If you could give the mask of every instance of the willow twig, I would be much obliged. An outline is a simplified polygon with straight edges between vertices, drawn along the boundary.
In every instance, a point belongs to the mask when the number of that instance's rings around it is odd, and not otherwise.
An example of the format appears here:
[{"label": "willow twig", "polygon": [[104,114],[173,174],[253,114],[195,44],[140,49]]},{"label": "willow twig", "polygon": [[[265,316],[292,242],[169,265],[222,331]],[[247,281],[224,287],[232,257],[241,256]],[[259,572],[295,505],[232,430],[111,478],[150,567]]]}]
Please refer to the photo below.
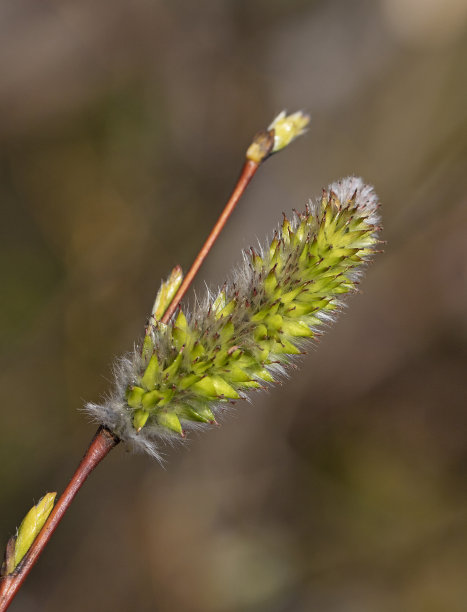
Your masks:
[{"label": "willow twig", "polygon": [[[5,612],[52,536],[76,495],[92,471],[121,440],[105,426],[100,426],[97,431],[76,471],[49,516],[43,527],[22,560],[13,571],[0,577],[0,612]],[[225,207],[177,292],[169,303],[161,320],[164,324],[168,322],[182,299],[198,271],[261,163],[272,153],[286,145],[275,148],[274,131],[271,127],[266,130],[258,133],[247,151],[246,160],[234,189]],[[7,546],[6,559],[11,555],[14,544],[14,537]],[[300,133],[293,134],[289,141]],[[284,134],[282,134],[281,144],[284,140]],[[279,116],[281,123],[284,115]],[[5,562],[4,566],[8,567],[9,563]]]}]

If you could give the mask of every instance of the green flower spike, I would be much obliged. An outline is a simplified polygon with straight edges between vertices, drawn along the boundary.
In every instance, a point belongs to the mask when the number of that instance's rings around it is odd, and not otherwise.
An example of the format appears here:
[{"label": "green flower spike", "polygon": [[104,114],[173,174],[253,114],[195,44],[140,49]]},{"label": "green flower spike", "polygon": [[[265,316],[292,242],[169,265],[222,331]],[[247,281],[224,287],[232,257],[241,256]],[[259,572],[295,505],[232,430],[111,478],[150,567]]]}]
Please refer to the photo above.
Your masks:
[{"label": "green flower spike", "polygon": [[[119,361],[116,370],[116,391],[103,405],[87,404],[87,410],[120,438],[158,457],[158,441],[162,438],[180,438],[187,428],[212,424],[222,408],[245,396],[251,389],[259,389],[283,376],[293,355],[300,354],[317,332],[336,315],[346,294],[354,292],[364,265],[376,250],[378,225],[377,198],[372,188],[356,178],[351,177],[331,185],[319,201],[310,204],[303,213],[295,213],[290,221],[286,217],[270,243],[258,252],[254,250],[244,256],[244,264],[234,272],[231,282],[226,284],[213,299],[210,295],[188,315],[179,309],[167,326],[155,320],[148,328],[143,351],[139,350]],[[279,116],[276,125],[285,118]],[[298,121],[296,130],[302,129]]]},{"label": "green flower spike", "polygon": [[26,515],[17,531],[17,535],[10,538],[6,549],[5,560],[2,569],[2,575],[7,575],[12,574],[30,548],[46,521],[53,508],[56,495],[54,491],[53,493],[48,493],[39,501],[37,505],[33,506]]}]

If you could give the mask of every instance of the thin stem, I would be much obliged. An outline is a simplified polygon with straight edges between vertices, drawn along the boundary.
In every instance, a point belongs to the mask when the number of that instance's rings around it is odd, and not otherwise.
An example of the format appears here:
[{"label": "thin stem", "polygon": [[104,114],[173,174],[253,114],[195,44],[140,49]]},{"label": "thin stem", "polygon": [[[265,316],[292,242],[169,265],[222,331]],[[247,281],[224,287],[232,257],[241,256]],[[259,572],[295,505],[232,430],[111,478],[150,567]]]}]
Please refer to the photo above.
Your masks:
[{"label": "thin stem", "polygon": [[[165,324],[169,321],[238,202],[260,165],[273,153],[287,146],[293,139],[302,134],[310,118],[301,112],[288,116],[283,111],[267,129],[257,133],[246,153],[246,161],[236,185],[228,202],[176,294],[167,309],[162,319]],[[119,439],[106,428],[101,426],[97,432],[80,464],[64,492],[56,504],[46,522],[21,562],[12,573],[0,578],[0,612],[6,610],[53,534],[77,493],[91,472],[110,451],[119,443]]]},{"label": "thin stem", "polygon": [[43,550],[49,541],[74,498],[89,475],[100,462],[118,443],[119,439],[106,428],[100,427],[97,432],[78,467],[62,495],[56,504],[45,524],[18,567],[11,575],[4,576],[0,581],[0,612],[4,612],[11,602]]},{"label": "thin stem", "polygon": [[164,324],[169,321],[186,292],[212,247],[222,230],[259,166],[257,162],[251,160],[247,160],[244,165],[236,185],[225,207],[216,223],[184,279],[181,285],[161,320]]},{"label": "thin stem", "polygon": [[[0,580],[0,612],[4,612],[8,607],[47,544],[61,520],[71,504],[75,496],[91,472],[100,462],[118,443],[119,439],[104,427],[100,427],[97,432],[81,462],[65,490],[52,511],[45,524],[20,564],[11,575],[4,576]],[[234,209],[257,170],[262,160],[258,162],[247,158],[236,185],[225,207],[164,315],[161,321],[167,324],[187,290]],[[269,137],[268,144],[269,148],[271,142]]]}]

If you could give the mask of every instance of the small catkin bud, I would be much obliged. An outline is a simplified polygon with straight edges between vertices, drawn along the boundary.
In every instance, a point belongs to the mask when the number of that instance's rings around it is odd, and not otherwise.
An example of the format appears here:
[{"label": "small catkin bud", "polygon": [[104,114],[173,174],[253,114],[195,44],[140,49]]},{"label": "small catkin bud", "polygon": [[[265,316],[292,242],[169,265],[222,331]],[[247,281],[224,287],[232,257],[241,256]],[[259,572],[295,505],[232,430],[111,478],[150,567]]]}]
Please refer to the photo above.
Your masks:
[{"label": "small catkin bud", "polygon": [[268,130],[274,130],[274,145],[272,151],[274,153],[289,145],[294,140],[305,133],[307,127],[310,121],[310,116],[307,114],[299,111],[287,116],[286,111],[282,111],[273,121],[268,128]]},{"label": "small catkin bud", "polygon": [[[209,296],[188,315],[180,309],[166,326],[155,319],[148,327],[143,346],[119,361],[116,367],[116,390],[102,405],[87,404],[88,412],[120,438],[159,458],[158,441],[162,438],[182,437],[187,428],[213,423],[222,408],[245,396],[252,389],[258,389],[282,376],[290,362],[290,356],[302,353],[305,346],[340,309],[344,295],[354,291],[365,264],[376,250],[379,219],[377,213],[378,201],[373,189],[358,178],[351,177],[332,184],[316,202],[310,204],[303,213],[295,213],[289,221],[286,217],[270,243],[260,250],[244,254],[244,263],[234,272],[231,283],[226,283],[216,296]],[[302,129],[297,118],[296,129]],[[279,125],[284,116],[275,120]]]},{"label": "small catkin bud", "polygon": [[162,283],[155,300],[152,311],[152,316],[157,320],[161,320],[182,282],[183,278],[183,273],[180,266],[176,266],[172,271],[168,279]]},{"label": "small catkin bud", "polygon": [[287,146],[298,137],[305,133],[306,128],[310,121],[310,116],[300,111],[287,115],[286,111],[282,111],[273,121],[266,130],[261,131],[257,133],[249,147],[246,154],[247,159],[259,164],[266,160],[271,155],[279,151]]},{"label": "small catkin bud", "polygon": [[44,525],[53,508],[56,495],[55,491],[54,493],[48,493],[34,506],[29,511],[24,518],[18,530],[16,536],[11,537],[7,545],[4,563],[2,569],[2,575],[8,575],[12,573],[19,564],[31,546]]}]

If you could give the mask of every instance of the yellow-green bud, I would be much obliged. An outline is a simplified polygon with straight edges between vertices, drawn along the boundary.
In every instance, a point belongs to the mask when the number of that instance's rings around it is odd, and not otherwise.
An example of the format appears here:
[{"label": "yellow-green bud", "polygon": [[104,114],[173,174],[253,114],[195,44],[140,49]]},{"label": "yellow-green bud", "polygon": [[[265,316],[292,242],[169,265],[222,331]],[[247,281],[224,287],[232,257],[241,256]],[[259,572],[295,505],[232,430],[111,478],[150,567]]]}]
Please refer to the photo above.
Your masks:
[{"label": "yellow-green bud", "polygon": [[272,151],[273,153],[277,152],[290,144],[295,139],[305,133],[307,127],[310,121],[310,116],[307,114],[299,111],[289,115],[286,115],[286,111],[282,111],[273,121],[269,126],[268,129],[274,131],[274,145]]},{"label": "yellow-green bud", "polygon": [[160,320],[163,316],[181,284],[183,279],[183,273],[180,266],[175,266],[167,280],[162,283],[155,300],[152,311],[152,315],[155,320]]},{"label": "yellow-green bud", "polygon": [[56,495],[55,491],[52,493],[48,493],[34,506],[29,511],[24,518],[17,532],[16,537],[11,537],[7,545],[5,559],[2,569],[2,575],[10,575],[20,563],[25,555],[28,551],[44,525],[53,508]]},{"label": "yellow-green bud", "polygon": [[265,160],[272,154],[277,152],[289,145],[295,139],[305,133],[306,128],[310,121],[310,116],[300,111],[294,113],[290,115],[286,115],[286,111],[282,111],[273,121],[266,130],[261,131],[256,134],[246,153],[246,158],[249,160],[259,164]]}]

